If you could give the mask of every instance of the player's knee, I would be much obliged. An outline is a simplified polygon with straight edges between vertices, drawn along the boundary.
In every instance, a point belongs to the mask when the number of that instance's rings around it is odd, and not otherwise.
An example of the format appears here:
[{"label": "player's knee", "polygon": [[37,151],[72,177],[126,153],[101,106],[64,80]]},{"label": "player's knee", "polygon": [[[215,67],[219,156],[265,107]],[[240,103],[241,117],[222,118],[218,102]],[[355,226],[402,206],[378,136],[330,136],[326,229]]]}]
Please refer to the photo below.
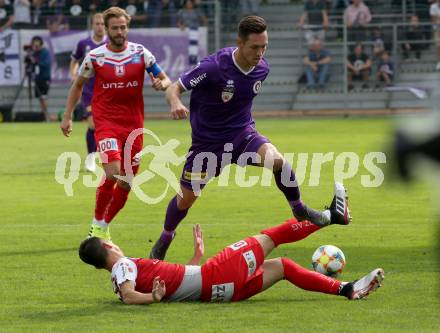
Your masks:
[{"label": "player's knee", "polygon": [[195,196],[185,195],[185,192],[183,196],[177,195],[177,206],[179,210],[182,210],[190,208],[196,200],[198,198]]},{"label": "player's knee", "polygon": [[278,154],[274,160],[273,170],[274,172],[282,170],[284,163],[285,162],[283,157],[282,156]]},{"label": "player's knee", "polygon": [[127,191],[130,191],[131,187],[130,184],[126,182],[119,179],[117,181],[118,186]]}]

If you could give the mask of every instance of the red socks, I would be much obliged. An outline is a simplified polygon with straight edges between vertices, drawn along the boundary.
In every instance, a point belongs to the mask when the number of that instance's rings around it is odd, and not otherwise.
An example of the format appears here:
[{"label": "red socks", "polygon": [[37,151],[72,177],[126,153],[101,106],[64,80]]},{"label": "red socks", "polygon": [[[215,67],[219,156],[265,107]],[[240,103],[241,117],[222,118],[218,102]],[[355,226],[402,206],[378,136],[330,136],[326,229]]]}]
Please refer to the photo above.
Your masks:
[{"label": "red socks", "polygon": [[284,278],[296,286],[300,288],[305,290],[325,293],[330,294],[338,295],[341,283],[340,281],[331,278],[316,272],[308,270],[302,267],[291,260],[287,258],[281,258],[284,270]]},{"label": "red socks", "polygon": [[127,200],[129,192],[117,185],[115,187],[116,181],[112,181],[105,178],[104,183],[100,186],[98,188],[96,192],[95,220],[102,220],[104,219],[106,223],[110,223],[114,217],[124,206]]},{"label": "red socks", "polygon": [[114,187],[116,181],[114,181],[108,180],[104,175],[104,183],[100,186],[97,188],[96,195],[95,218],[97,220],[101,220],[104,218],[104,214],[111,199],[112,199]]},{"label": "red socks", "polygon": [[275,244],[275,246],[279,246],[280,244],[296,242],[306,237],[320,228],[320,227],[308,221],[299,222],[295,219],[292,218],[281,224],[277,226],[261,231],[261,233],[267,235],[272,239]]},{"label": "red socks", "polygon": [[116,185],[113,191],[113,195],[108,205],[104,215],[104,221],[108,224],[111,222],[114,217],[124,206],[127,200],[129,192],[129,190],[126,190],[121,187],[117,185]]}]

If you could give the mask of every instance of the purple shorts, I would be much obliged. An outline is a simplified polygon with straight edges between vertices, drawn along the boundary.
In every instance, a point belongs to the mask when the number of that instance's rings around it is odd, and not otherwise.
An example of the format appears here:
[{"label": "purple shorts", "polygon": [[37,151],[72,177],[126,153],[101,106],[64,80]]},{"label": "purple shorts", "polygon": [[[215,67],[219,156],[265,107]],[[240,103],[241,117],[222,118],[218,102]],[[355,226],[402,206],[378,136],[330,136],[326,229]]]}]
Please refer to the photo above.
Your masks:
[{"label": "purple shorts", "polygon": [[224,167],[230,164],[236,164],[242,166],[258,164],[256,158],[258,149],[265,143],[270,143],[270,140],[257,132],[255,128],[248,126],[233,139],[232,142],[207,143],[199,142],[193,142],[187,155],[180,181],[181,185],[195,193],[199,192],[206,184],[210,179],[219,176]]}]

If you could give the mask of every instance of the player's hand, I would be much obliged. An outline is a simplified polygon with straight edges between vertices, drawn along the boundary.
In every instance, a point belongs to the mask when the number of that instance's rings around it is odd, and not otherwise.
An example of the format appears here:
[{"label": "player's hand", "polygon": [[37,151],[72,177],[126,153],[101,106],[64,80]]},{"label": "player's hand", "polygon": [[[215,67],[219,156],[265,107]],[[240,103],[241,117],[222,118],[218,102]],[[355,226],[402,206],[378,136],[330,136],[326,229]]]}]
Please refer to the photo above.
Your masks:
[{"label": "player's hand", "polygon": [[185,119],[187,118],[189,114],[189,110],[181,103],[176,104],[178,105],[172,106],[171,107],[171,115],[172,119],[177,120],[181,119]]},{"label": "player's hand", "polygon": [[63,133],[66,137],[69,137],[72,131],[72,126],[73,128],[72,121],[72,120],[65,117],[64,117],[60,125],[60,127]]},{"label": "player's hand", "polygon": [[152,88],[156,90],[157,91],[161,91],[165,89],[165,87],[164,87],[161,79],[157,78],[156,79],[152,73],[148,73],[152,83]]},{"label": "player's hand", "polygon": [[193,226],[193,230],[194,248],[194,257],[200,259],[204,256],[204,246],[203,235],[201,227],[199,224],[197,224]]},{"label": "player's hand", "polygon": [[160,280],[160,276],[156,276],[153,281],[152,294],[153,300],[156,302],[160,302],[166,293],[166,289],[164,280]]}]

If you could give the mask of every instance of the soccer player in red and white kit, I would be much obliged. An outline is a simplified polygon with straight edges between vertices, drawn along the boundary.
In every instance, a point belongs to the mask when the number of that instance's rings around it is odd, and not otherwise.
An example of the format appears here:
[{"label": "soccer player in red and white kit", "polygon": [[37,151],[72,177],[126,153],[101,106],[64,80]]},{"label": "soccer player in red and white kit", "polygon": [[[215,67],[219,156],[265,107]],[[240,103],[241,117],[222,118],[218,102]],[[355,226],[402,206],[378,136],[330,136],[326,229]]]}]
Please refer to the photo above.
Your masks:
[{"label": "soccer player in red and white kit", "polygon": [[262,231],[261,234],[249,237],[229,246],[212,258],[208,259],[204,265],[198,266],[204,253],[202,232],[199,225],[194,226],[194,256],[187,265],[169,263],[156,259],[127,258],[117,245],[95,237],[89,238],[82,242],[79,249],[79,256],[85,263],[110,271],[114,291],[125,304],[148,304],[161,301],[192,301],[215,302],[242,301],[249,298],[267,289],[279,281],[284,279],[302,289],[329,294],[344,296],[351,300],[362,299],[379,287],[384,277],[384,271],[379,267],[360,279],[352,282],[342,282],[313,271],[309,271],[288,258],[265,259],[276,246],[301,240],[322,227],[307,221],[299,222],[293,218],[280,225]]},{"label": "soccer player in red and white kit", "polygon": [[[72,116],[73,110],[79,99],[85,82],[90,78],[95,77],[95,81],[92,100],[92,107],[95,126],[95,137],[105,173],[105,177],[98,188],[96,194],[95,215],[93,219],[89,235],[110,240],[109,224],[121,208],[125,205],[130,189],[130,184],[117,177],[136,174],[139,167],[139,154],[142,149],[143,139],[142,135],[137,136],[133,143],[126,142],[130,133],[139,128],[143,128],[144,114],[143,88],[145,71],[148,71],[154,90],[164,90],[172,83],[156,62],[155,57],[142,45],[127,41],[128,28],[131,17],[122,9],[118,7],[111,7],[103,13],[105,27],[108,38],[108,43],[90,51],[83,61],[79,70],[79,75],[73,83],[69,93],[64,118],[60,126],[64,135],[69,137],[72,130]],[[130,156],[124,156],[124,147],[132,145]],[[131,171],[125,169],[126,164],[130,167]],[[132,160],[125,162],[125,157]]]}]

